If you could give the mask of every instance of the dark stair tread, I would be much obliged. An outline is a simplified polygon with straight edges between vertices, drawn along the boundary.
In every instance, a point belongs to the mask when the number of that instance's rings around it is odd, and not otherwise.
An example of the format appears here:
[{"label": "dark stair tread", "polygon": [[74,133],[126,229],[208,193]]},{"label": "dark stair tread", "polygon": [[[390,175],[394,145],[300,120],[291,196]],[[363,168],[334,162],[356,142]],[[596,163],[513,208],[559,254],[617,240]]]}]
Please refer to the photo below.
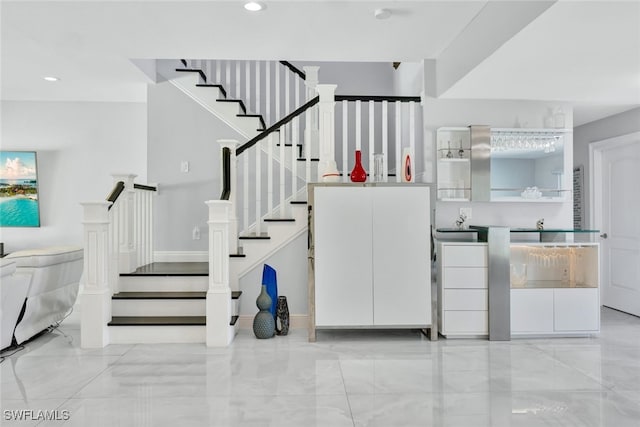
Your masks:
[{"label": "dark stair tread", "polygon": [[206,316],[113,316],[111,322],[108,323],[108,326],[206,326]]},{"label": "dark stair tread", "polygon": [[246,114],[238,114],[235,116],[240,117],[253,117],[258,118],[262,127],[266,129],[266,125],[262,116],[263,115],[257,114],[248,114],[244,113]]},{"label": "dark stair tread", "polygon": [[218,99],[217,102],[225,102],[229,103],[234,102],[239,104],[242,111],[246,114],[246,109],[245,105],[243,101],[238,99]]},{"label": "dark stair tread", "polygon": [[131,273],[121,273],[120,276],[201,276],[208,276],[208,262],[155,262],[140,267]]},{"label": "dark stair tread", "polygon": [[[318,158],[310,158],[310,161],[314,162],[318,162],[321,160]],[[306,161],[306,158],[299,158],[296,160],[301,161]]]},{"label": "dark stair tread", "polygon": [[[214,87],[219,89],[222,93],[225,98],[226,98],[227,94],[225,89],[224,88],[221,84],[196,84],[196,87]],[[226,101],[224,100],[216,100],[219,101]]]},{"label": "dark stair tread", "polygon": [[232,291],[232,299],[239,299],[243,292],[241,291]]},{"label": "dark stair tread", "polygon": [[239,239],[246,240],[268,240],[272,237],[268,236],[260,235],[262,236],[239,236]]},{"label": "dark stair tread", "polygon": [[268,218],[263,220],[266,222],[295,222],[295,219],[293,218]]},{"label": "dark stair tread", "polygon": [[290,201],[291,204],[300,204],[300,205],[304,204],[305,205],[309,203],[306,201],[299,201],[295,200],[297,201]]},{"label": "dark stair tread", "polygon": [[186,68],[179,68],[174,71],[179,72],[195,72],[199,73],[201,78],[206,82],[207,80],[205,73],[201,70],[200,69]]},{"label": "dark stair tread", "polygon": [[191,292],[120,292],[113,295],[111,299],[129,300],[152,299],[160,300],[167,299],[206,299],[206,291],[193,291]]},{"label": "dark stair tread", "polygon": [[239,318],[239,316],[237,315],[235,315],[231,317],[230,326],[234,326],[238,320]]},{"label": "dark stair tread", "polygon": [[246,257],[246,254],[230,254],[230,257],[233,258],[241,258]]}]

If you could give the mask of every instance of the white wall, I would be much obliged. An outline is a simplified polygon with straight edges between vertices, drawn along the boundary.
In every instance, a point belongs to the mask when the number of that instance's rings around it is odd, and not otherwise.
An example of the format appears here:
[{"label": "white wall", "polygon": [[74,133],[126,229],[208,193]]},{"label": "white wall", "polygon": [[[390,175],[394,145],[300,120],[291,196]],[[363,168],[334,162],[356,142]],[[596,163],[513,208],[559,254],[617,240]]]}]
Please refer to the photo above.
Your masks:
[{"label": "white wall", "polygon": [[[288,306],[290,314],[308,314],[307,242],[307,234],[304,233],[263,262],[275,268],[277,273],[278,295],[283,295],[287,297]],[[263,264],[259,264],[239,280],[239,289],[244,292],[241,298],[240,315],[255,315],[258,311],[255,301],[260,292]]]},{"label": "white wall", "polygon": [[583,166],[584,176],[584,185],[583,189],[585,221],[584,226],[591,227],[591,217],[588,208],[590,201],[590,195],[591,191],[589,183],[590,179],[589,160],[589,144],[595,142],[640,131],[640,107],[635,109],[605,118],[579,126],[574,129],[574,166]]},{"label": "white wall", "polygon": [[29,248],[69,244],[82,245],[82,209],[79,202],[105,200],[113,186],[112,173],[132,173],[138,175],[137,182],[146,183],[147,168],[146,163],[147,120],[146,104],[141,103],[62,102],[2,101],[2,122],[0,149],[5,150],[37,150],[41,228],[0,228],[0,241],[4,242],[6,252]]},{"label": "white wall", "polygon": [[[170,83],[165,82],[148,86],[148,121],[149,125],[148,160],[149,181],[159,184],[159,191],[156,199],[154,225],[154,245],[156,251],[206,251],[208,247],[207,207],[205,200],[219,199],[221,192],[220,178],[221,172],[221,148],[217,140],[222,139],[235,139],[242,143],[245,139]],[[192,234],[194,227],[200,228],[200,240],[193,240]],[[181,164],[184,160],[189,162],[189,172],[185,173],[181,172]]]},{"label": "white wall", "polygon": [[[425,182],[435,182],[435,132],[440,127],[452,126],[487,125],[494,127],[503,127],[542,128],[544,119],[549,108],[562,107],[565,117],[565,128],[572,128],[573,122],[572,107],[567,104],[550,102],[526,101],[439,99],[427,97],[423,109],[425,128],[425,141],[424,154]],[[458,215],[460,207],[472,207],[471,224],[486,225],[503,225],[517,227],[534,227],[538,219],[545,218],[545,227],[550,228],[573,227],[573,212],[572,201],[568,199],[565,203],[529,203],[503,202],[495,203],[473,202],[436,202],[435,227],[452,227]],[[564,163],[565,167],[564,188],[572,188],[571,172],[573,162],[572,135],[565,136]]]}]

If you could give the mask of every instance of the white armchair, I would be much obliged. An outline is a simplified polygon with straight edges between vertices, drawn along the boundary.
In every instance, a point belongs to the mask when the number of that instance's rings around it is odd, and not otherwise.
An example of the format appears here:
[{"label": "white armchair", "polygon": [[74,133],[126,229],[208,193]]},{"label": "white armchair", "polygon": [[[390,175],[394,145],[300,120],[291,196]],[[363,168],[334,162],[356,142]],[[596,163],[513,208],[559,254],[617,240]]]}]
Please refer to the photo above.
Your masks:
[{"label": "white armchair", "polygon": [[19,320],[14,332],[17,343],[22,343],[48,327],[62,320],[73,306],[78,293],[79,283],[83,269],[83,249],[79,247],[51,247],[39,249],[14,252],[7,256],[6,260],[14,261],[16,266],[14,276],[28,278],[29,283],[23,315]]},{"label": "white armchair", "polygon": [[24,275],[16,275],[16,261],[8,259],[2,259],[0,262],[0,321],[0,350],[7,348],[11,345],[14,331],[16,323],[24,303],[29,287],[29,278]]}]

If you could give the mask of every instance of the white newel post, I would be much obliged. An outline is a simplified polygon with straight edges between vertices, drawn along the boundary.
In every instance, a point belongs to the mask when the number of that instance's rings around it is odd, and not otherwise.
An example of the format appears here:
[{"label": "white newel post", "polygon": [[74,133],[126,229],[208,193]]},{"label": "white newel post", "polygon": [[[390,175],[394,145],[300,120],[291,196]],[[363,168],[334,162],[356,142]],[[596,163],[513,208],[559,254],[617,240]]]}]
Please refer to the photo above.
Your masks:
[{"label": "white newel post", "polygon": [[117,206],[119,210],[119,240],[120,244],[119,253],[119,273],[131,273],[137,269],[137,250],[135,246],[135,201],[134,178],[138,175],[132,174],[113,174],[114,184],[120,181],[124,182],[125,187],[117,202]]},{"label": "white newel post", "polygon": [[229,284],[229,221],[231,201],[211,200],[206,202],[209,209],[209,286],[206,299],[206,343],[207,347],[218,346],[228,346],[234,338],[234,327],[230,325],[232,311],[231,290]]},{"label": "white newel post", "polygon": [[[312,158],[319,158],[319,150],[318,141],[319,137],[318,132],[318,118],[316,114],[312,113],[310,116],[310,122],[306,123],[306,127],[304,132],[305,144],[304,148],[306,153],[309,149]],[[317,88],[319,81],[319,66],[306,66],[302,68],[305,70],[306,102],[307,102],[317,96]]]},{"label": "white newel post", "polygon": [[[222,148],[229,148],[231,153],[230,158],[230,168],[231,176],[230,182],[231,186],[230,190],[229,201],[231,204],[229,216],[229,250],[231,254],[238,254],[238,232],[237,201],[237,163],[236,148],[240,145],[238,141],[234,140],[222,139],[217,141]],[[225,177],[221,175],[221,183],[222,185]],[[223,169],[221,166],[221,173],[223,173]],[[222,156],[221,157],[221,161],[223,161]]]},{"label": "white newel post", "polygon": [[109,233],[109,217],[108,210],[111,202],[100,201],[81,203],[84,210],[83,222],[84,228],[84,269],[82,277],[82,290],[80,302],[81,306],[81,348],[102,348],[109,344],[109,339],[107,323],[111,320],[111,290],[109,282]]},{"label": "white newel post", "polygon": [[336,181],[340,179],[337,175],[337,168],[335,160],[335,93],[336,85],[317,84],[317,89],[319,96],[319,154],[318,181]]}]

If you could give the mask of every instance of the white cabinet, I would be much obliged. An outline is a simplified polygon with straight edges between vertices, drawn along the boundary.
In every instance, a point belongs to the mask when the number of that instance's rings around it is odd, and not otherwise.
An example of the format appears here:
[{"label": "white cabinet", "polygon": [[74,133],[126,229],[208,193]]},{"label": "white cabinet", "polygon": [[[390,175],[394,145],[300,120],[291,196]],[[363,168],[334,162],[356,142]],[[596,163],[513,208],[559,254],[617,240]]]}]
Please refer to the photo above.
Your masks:
[{"label": "white cabinet", "polygon": [[449,337],[471,335],[488,335],[488,270],[487,247],[486,243],[462,242],[438,242],[437,260],[438,268],[438,283],[439,329],[442,335]]},{"label": "white cabinet", "polygon": [[431,325],[430,230],[429,187],[414,185],[385,186],[319,185],[313,186],[313,212],[314,282],[312,290],[315,300],[310,312],[315,311],[315,327],[425,327]]},{"label": "white cabinet", "polygon": [[597,333],[600,329],[599,275],[598,270],[599,248],[597,244],[512,244],[511,249],[512,280],[511,287],[511,336],[542,335],[570,336]]}]

